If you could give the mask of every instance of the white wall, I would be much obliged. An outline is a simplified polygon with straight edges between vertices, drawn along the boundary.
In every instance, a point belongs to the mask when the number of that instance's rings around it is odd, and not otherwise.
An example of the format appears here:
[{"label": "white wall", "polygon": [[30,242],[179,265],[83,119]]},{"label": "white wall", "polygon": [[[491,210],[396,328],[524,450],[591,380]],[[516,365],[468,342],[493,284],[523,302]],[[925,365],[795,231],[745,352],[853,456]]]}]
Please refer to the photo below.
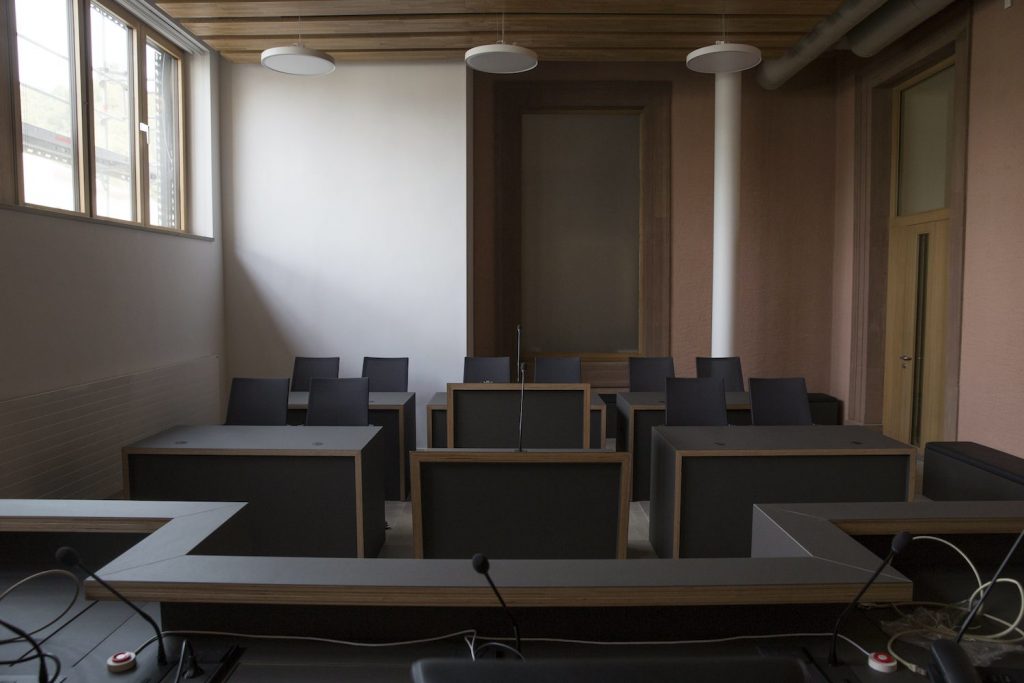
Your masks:
[{"label": "white wall", "polygon": [[416,392],[420,444],[424,442],[424,406],[432,392],[443,390],[446,382],[460,379],[466,347],[467,95],[465,68],[461,62],[340,64],[332,75],[315,78],[288,77],[253,65],[225,65],[222,74],[222,197],[225,226],[225,282],[228,376],[289,376],[294,355],[339,355],[342,360],[342,376],[359,376],[362,356],[410,356],[410,391]]}]

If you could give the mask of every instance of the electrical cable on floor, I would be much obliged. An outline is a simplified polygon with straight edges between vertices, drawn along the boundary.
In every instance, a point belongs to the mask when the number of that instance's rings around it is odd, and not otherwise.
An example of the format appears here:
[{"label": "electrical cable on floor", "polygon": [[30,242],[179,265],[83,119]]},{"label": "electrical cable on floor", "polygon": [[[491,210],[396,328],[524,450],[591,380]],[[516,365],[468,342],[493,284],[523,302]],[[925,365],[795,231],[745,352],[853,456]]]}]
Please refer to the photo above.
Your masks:
[{"label": "electrical cable on floor", "polygon": [[[75,592],[70,601],[58,615],[41,626],[26,632],[30,635],[34,635],[54,624],[67,614],[75,605],[81,592],[81,582],[77,576],[68,571],[60,569],[51,569],[38,572],[22,579],[10,586],[0,594],[0,601],[2,601],[21,586],[48,575],[57,575],[70,578],[75,586]],[[0,645],[23,641],[23,637],[18,636],[13,638],[0,639]]]}]

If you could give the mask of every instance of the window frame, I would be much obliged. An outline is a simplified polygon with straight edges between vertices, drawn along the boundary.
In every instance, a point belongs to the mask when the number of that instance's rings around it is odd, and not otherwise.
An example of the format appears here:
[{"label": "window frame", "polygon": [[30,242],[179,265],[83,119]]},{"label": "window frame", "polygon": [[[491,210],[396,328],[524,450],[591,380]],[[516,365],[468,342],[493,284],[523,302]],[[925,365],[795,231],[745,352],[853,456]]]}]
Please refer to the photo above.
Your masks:
[{"label": "window frame", "polygon": [[[10,152],[0,163],[0,169],[11,165],[13,182],[0,187],[0,203],[68,216],[178,234],[191,234],[188,219],[188,136],[187,103],[188,93],[186,52],[163,34],[112,0],[69,0],[72,39],[71,44],[74,75],[75,121],[78,167],[76,175],[78,210],[70,210],[25,202],[22,122],[17,40],[17,18],[14,3],[3,0],[0,12],[0,27],[9,39],[9,53],[0,56],[0,85],[7,79],[11,96],[8,111],[0,110],[0,121],[8,117],[12,144]],[[135,207],[135,219],[129,220],[96,214],[96,165],[92,72],[91,9],[93,3],[124,22],[131,31],[130,46],[133,74],[132,120],[133,140],[132,160],[135,165],[132,191]],[[178,200],[175,215],[176,226],[172,227],[155,224],[150,221],[149,202],[149,141],[140,124],[149,123],[147,90],[146,45],[151,44],[178,60],[176,86],[178,91],[176,111]]]}]

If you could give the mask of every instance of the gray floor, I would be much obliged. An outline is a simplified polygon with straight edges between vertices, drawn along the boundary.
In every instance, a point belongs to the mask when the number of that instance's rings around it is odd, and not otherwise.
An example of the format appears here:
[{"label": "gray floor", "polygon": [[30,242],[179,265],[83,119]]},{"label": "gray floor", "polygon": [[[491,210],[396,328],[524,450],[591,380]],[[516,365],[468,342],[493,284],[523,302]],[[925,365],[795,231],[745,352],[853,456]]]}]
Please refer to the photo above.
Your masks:
[{"label": "gray floor", "polygon": [[[413,558],[413,544],[411,502],[387,501],[385,513],[387,520],[391,527],[386,533],[385,543],[379,555],[382,558]],[[648,523],[649,502],[644,501],[630,503],[627,557],[631,559],[646,558],[655,558],[656,556],[649,542]]]}]

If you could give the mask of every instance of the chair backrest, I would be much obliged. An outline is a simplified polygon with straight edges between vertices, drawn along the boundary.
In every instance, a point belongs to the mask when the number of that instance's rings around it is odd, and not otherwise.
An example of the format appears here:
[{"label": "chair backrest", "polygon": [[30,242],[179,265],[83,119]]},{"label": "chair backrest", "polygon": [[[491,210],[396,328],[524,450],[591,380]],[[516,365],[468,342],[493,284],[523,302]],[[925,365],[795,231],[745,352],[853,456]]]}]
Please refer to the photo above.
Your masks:
[{"label": "chair backrest", "polygon": [[728,424],[724,384],[722,378],[667,378],[665,405],[666,409],[666,426],[723,426]]},{"label": "chair backrest", "polygon": [[749,379],[750,391],[751,419],[753,425],[813,425],[804,377],[796,378],[753,378]]},{"label": "chair backrest", "polygon": [[311,378],[338,378],[340,368],[340,357],[296,357],[294,361],[291,385],[291,391],[309,391]]},{"label": "chair backrest", "polygon": [[272,426],[285,425],[287,421],[289,382],[288,378],[233,378],[230,390],[225,425],[259,425]]},{"label": "chair backrest", "polygon": [[536,357],[534,368],[534,383],[581,383],[581,359],[577,357]]},{"label": "chair backrest", "polygon": [[506,357],[465,357],[463,383],[478,383],[485,382],[506,383],[510,381],[510,358]]},{"label": "chair backrest", "polygon": [[673,357],[629,357],[629,388],[631,392],[665,392],[665,379],[675,377]]},{"label": "chair backrest", "polygon": [[696,377],[701,378],[720,378],[724,381],[725,391],[730,392],[741,392],[745,391],[740,357],[696,357]]},{"label": "chair backrest", "polygon": [[364,357],[361,375],[369,380],[369,392],[408,392],[408,371],[409,359],[405,357],[386,358],[374,357]]},{"label": "chair backrest", "polygon": [[359,378],[313,378],[310,383],[310,389],[306,417],[306,426],[368,426],[369,380],[363,376]]}]

